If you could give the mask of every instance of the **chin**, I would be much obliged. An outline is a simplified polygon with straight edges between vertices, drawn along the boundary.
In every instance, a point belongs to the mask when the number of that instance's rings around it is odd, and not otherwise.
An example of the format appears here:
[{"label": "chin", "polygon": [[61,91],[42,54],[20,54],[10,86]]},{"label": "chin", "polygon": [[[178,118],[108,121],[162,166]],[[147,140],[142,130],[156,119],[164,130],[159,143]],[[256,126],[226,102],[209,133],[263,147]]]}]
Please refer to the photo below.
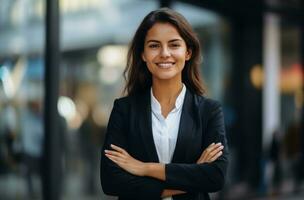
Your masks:
[{"label": "chin", "polygon": [[158,74],[160,75],[156,75],[155,77],[160,80],[168,80],[173,79],[177,77],[177,74]]}]

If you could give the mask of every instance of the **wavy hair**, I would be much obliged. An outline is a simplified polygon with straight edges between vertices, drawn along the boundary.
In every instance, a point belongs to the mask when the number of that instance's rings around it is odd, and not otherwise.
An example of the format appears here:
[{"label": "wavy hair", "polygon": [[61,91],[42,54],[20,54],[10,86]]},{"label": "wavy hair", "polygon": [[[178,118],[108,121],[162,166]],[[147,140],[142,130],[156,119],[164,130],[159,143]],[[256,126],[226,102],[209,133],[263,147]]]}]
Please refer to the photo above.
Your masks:
[{"label": "wavy hair", "polygon": [[140,93],[144,91],[152,86],[152,76],[147,67],[145,62],[142,59],[142,53],[144,50],[144,44],[147,33],[155,23],[169,23],[173,25],[184,40],[186,44],[188,50],[190,49],[192,53],[191,57],[187,62],[186,60],[185,66],[182,72],[182,81],[190,91],[194,93],[199,95],[203,95],[206,91],[201,79],[199,67],[201,62],[201,56],[200,43],[198,39],[191,26],[183,16],[177,12],[171,9],[167,8],[161,8],[156,10],[149,13],[143,20],[139,26],[130,44],[127,56],[127,63],[126,67],[124,71],[124,77],[126,81],[125,87],[123,91],[125,95],[131,95],[136,93]]}]

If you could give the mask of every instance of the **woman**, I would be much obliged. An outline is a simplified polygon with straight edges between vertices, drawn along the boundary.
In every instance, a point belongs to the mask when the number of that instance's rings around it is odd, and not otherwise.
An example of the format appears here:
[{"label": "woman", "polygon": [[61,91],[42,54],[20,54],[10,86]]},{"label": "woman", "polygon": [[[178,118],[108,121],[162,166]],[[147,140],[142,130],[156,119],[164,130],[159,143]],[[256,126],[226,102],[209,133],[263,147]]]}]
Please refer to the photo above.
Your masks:
[{"label": "woman", "polygon": [[225,131],[222,110],[218,103],[202,96],[204,92],[199,75],[200,53],[199,42],[188,22],[179,13],[167,8],[163,8],[151,12],[144,19],[136,32],[129,49],[127,66],[125,72],[127,83],[125,89],[128,96],[115,100],[109,122],[101,162],[101,183],[105,194],[119,196],[120,200],[133,199],[183,199],[188,200],[209,199],[208,193],[220,190],[223,186],[228,162]]}]

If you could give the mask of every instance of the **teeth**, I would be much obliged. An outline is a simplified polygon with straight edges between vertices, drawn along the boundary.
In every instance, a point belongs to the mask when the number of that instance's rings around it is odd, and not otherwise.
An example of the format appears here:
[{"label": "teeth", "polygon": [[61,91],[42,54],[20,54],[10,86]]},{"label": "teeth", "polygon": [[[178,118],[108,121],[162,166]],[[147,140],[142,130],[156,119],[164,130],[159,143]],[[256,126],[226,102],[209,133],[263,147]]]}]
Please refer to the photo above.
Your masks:
[{"label": "teeth", "polygon": [[167,68],[172,67],[173,63],[158,63],[157,65],[162,68]]}]

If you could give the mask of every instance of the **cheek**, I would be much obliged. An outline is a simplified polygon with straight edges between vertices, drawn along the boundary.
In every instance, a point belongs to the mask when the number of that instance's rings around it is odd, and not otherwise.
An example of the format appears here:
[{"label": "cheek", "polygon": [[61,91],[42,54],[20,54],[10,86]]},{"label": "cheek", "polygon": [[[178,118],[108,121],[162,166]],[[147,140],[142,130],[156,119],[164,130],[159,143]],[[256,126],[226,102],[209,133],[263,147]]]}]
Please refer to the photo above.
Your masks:
[{"label": "cheek", "polygon": [[150,52],[149,52],[145,54],[145,57],[147,62],[153,62],[154,60],[157,56],[158,55],[157,52],[152,52],[154,51]]},{"label": "cheek", "polygon": [[142,52],[141,57],[144,62],[146,62],[146,59],[144,53],[143,54]]},{"label": "cheek", "polygon": [[142,54],[142,59],[146,62],[151,62],[151,60],[152,60],[154,56],[153,57],[153,52],[148,50],[144,50],[144,52]]},{"label": "cheek", "polygon": [[146,61],[146,66],[149,72],[152,73],[153,73],[154,70],[152,69],[154,69],[151,63],[147,62]]},{"label": "cheek", "polygon": [[180,51],[176,51],[174,54],[176,58],[177,57],[182,60],[187,60],[189,56],[187,52],[188,51],[181,50]]}]

